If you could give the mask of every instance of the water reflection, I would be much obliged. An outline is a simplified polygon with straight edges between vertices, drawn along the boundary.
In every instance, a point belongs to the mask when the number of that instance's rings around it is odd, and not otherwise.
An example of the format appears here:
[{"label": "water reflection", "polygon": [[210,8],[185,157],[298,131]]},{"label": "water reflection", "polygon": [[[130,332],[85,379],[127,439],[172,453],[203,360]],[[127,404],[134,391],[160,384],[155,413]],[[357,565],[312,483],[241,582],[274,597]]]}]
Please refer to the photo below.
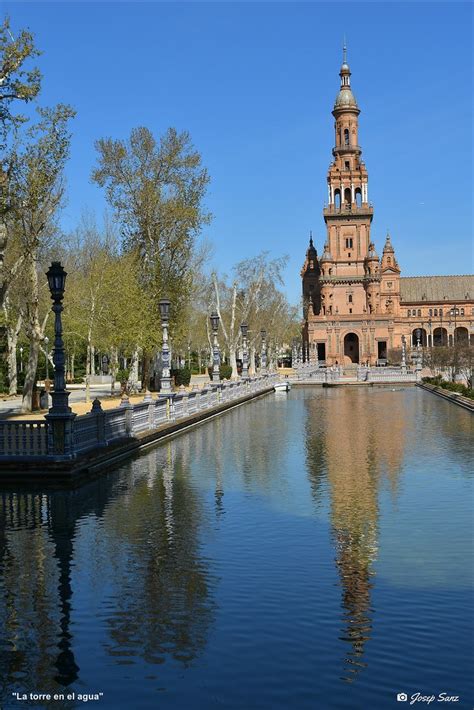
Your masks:
[{"label": "water reflection", "polygon": [[78,681],[81,671],[74,650],[78,644],[75,620],[85,587],[97,595],[96,619],[90,619],[91,630],[100,622],[108,630],[101,641],[107,653],[120,665],[138,657],[151,664],[163,664],[168,656],[187,666],[199,653],[206,641],[209,626],[213,618],[212,579],[208,563],[200,554],[200,528],[205,522],[201,505],[189,482],[189,451],[182,447],[177,454],[173,442],[124,467],[120,475],[110,475],[77,491],[64,493],[2,493],[0,499],[0,704],[11,702],[11,692],[58,692]]},{"label": "water reflection", "polygon": [[[305,444],[307,467],[313,496],[318,506],[327,490],[330,500],[330,515],[338,573],[342,590],[343,626],[341,639],[349,644],[345,659],[344,681],[352,682],[359,671],[367,665],[364,660],[365,646],[371,636],[373,620],[371,597],[374,573],[373,564],[377,557],[379,508],[378,503],[379,485],[384,472],[392,488],[395,492],[404,452],[406,431],[410,424],[410,414],[401,410],[400,399],[393,398],[390,391],[368,392],[365,388],[346,391],[344,398],[330,389],[317,398],[306,398]],[[366,416],[370,407],[371,417]]]}]

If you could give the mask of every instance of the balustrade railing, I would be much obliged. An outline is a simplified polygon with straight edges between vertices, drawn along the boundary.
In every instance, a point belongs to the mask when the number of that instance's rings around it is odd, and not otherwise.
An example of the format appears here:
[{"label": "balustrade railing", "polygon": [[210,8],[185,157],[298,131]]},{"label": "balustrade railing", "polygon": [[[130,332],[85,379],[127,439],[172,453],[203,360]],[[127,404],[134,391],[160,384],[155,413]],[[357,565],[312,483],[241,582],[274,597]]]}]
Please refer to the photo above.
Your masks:
[{"label": "balustrade railing", "polygon": [[17,421],[0,421],[0,454],[6,457],[15,456],[42,456],[47,454],[47,425],[45,421]]},{"label": "balustrade railing", "polygon": [[[93,412],[74,418],[72,433],[74,454],[83,454],[94,449],[155,429],[167,421],[175,421],[207,409],[268,389],[279,377],[274,374],[258,375],[246,381],[226,382],[219,385],[211,385],[199,390],[193,390],[188,393],[180,392],[171,396],[143,402],[133,405],[125,401],[117,408],[110,410],[103,410],[100,406],[94,406]],[[30,421],[20,420],[0,420],[0,459],[11,457],[44,457],[49,455],[48,444],[48,422],[39,420]]]}]

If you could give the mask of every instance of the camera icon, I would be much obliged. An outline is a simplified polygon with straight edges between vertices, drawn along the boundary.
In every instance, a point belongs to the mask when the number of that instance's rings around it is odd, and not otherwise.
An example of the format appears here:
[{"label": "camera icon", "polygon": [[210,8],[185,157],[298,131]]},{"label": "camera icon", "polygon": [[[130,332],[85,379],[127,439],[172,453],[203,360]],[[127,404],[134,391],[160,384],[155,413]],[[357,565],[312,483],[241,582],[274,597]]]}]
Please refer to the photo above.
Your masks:
[{"label": "camera icon", "polygon": [[397,701],[401,702],[405,702],[408,701],[408,697],[406,693],[398,693],[397,696]]}]

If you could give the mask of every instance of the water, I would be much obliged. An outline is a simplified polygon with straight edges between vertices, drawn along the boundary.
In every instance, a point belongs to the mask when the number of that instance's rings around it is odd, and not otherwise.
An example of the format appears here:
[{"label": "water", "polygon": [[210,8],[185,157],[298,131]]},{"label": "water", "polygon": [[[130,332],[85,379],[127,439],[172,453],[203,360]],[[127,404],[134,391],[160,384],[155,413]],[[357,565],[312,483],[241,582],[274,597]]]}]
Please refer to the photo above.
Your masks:
[{"label": "water", "polygon": [[[3,494],[0,501],[0,708],[73,708],[85,705],[79,694],[104,693],[89,706],[114,710],[122,708],[276,710],[395,708],[397,693],[459,696],[459,702],[440,706],[472,709],[474,697],[470,679],[473,665],[472,582],[472,415],[418,388],[305,388],[251,402],[143,455],[78,491],[65,493]],[[18,700],[30,692],[64,695],[64,700]]]}]

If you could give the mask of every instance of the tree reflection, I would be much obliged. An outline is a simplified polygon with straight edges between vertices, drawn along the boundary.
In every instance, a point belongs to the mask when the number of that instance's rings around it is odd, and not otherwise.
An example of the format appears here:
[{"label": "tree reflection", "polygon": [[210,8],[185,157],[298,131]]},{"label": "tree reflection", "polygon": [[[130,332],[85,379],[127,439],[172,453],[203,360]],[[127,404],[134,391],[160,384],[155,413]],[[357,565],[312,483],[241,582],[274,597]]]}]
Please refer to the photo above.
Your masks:
[{"label": "tree reflection", "polygon": [[168,655],[186,664],[193,660],[206,642],[208,628],[213,618],[213,605],[210,594],[212,581],[207,562],[200,557],[199,531],[204,522],[198,497],[188,483],[188,468],[192,451],[183,446],[176,456],[173,442],[123,467],[119,474],[109,474],[77,491],[38,493],[0,493],[0,705],[11,702],[11,692],[58,692],[80,680],[77,641],[74,637],[75,588],[79,579],[91,590],[97,591],[100,602],[113,588],[114,604],[106,619],[112,643],[105,643],[108,651],[120,664],[126,656],[140,656],[148,663],[163,663]]},{"label": "tree reflection", "polygon": [[207,564],[199,555],[199,528],[203,522],[201,507],[196,493],[191,486],[188,472],[190,452],[185,444],[177,449],[174,441],[149,453],[159,474],[152,487],[137,482],[131,496],[118,498],[110,505],[104,517],[103,531],[107,548],[107,556],[113,569],[114,612],[106,618],[112,643],[106,645],[110,654],[122,659],[137,655],[142,656],[149,663],[163,663],[168,655],[186,664],[190,663],[199,653],[206,641],[208,628],[213,616],[213,603],[210,597],[211,576]]}]

